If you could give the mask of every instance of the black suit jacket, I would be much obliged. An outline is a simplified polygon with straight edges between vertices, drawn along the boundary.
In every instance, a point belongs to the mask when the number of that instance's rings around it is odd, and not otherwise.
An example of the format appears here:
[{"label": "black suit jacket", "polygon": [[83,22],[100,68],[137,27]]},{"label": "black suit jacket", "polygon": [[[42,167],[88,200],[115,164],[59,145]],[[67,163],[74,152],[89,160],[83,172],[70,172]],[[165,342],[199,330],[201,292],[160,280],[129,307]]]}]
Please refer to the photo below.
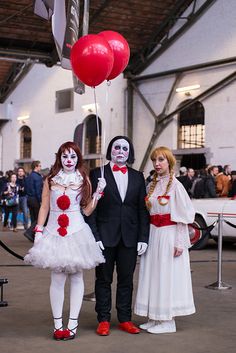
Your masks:
[{"label": "black suit jacket", "polygon": [[[126,195],[124,201],[122,201],[109,163],[104,168],[104,177],[107,183],[106,187],[104,191],[104,196],[99,200],[95,210],[86,220],[90,226],[97,242],[101,240],[106,247],[115,247],[122,238],[125,247],[135,247],[139,241],[148,243],[149,231],[149,214],[145,205],[145,198],[146,194],[144,177],[142,173],[133,169],[128,167],[128,185]],[[96,190],[98,179],[102,175],[99,167],[90,172],[90,178],[94,192]]]}]

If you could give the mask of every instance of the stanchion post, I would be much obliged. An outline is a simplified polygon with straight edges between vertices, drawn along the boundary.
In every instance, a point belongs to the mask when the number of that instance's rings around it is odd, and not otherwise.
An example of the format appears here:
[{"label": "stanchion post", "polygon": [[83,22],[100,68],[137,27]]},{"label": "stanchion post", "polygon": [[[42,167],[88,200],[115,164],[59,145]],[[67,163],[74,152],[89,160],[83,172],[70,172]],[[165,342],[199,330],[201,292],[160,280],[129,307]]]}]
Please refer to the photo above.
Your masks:
[{"label": "stanchion post", "polygon": [[206,286],[206,288],[211,289],[218,290],[222,290],[231,289],[232,287],[222,281],[222,245],[223,225],[223,215],[224,214],[220,213],[218,215],[218,252],[217,271],[217,281],[211,284]]},{"label": "stanchion post", "polygon": [[0,303],[0,307],[3,307],[8,306],[8,302],[3,300],[3,285],[9,282],[8,281],[5,277],[4,279],[0,279],[1,294]]}]

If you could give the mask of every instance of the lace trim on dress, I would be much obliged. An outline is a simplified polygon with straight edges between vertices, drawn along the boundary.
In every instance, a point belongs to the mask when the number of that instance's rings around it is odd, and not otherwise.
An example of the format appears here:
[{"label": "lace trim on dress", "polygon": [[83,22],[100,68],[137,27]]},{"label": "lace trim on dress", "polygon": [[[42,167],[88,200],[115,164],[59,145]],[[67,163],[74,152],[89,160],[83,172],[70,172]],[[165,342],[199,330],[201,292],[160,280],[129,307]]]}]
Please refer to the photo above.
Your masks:
[{"label": "lace trim on dress", "polygon": [[73,173],[68,174],[66,173],[61,169],[58,173],[58,174],[54,176],[51,180],[53,181],[53,183],[61,185],[65,187],[74,186],[78,186],[82,184],[83,178],[79,171],[77,170]]},{"label": "lace trim on dress", "polygon": [[182,249],[188,249],[191,245],[188,233],[188,226],[185,224],[179,222],[176,226],[177,226],[177,228],[175,240],[175,247]]}]

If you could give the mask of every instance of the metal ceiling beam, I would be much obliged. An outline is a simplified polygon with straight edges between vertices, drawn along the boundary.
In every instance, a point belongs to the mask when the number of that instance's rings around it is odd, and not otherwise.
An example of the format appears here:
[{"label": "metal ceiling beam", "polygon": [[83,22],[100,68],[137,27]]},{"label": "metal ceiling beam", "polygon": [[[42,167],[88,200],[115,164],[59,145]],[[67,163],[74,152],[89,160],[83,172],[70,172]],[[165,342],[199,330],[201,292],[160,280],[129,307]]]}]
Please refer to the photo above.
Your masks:
[{"label": "metal ceiling beam", "polygon": [[202,101],[209,97],[230,84],[236,80],[236,71],[234,71],[234,72],[227,76],[223,79],[219,81],[214,85],[197,96],[184,104],[169,114],[164,117],[165,118],[160,120],[160,124],[163,120],[167,120],[166,121],[170,119],[172,120],[173,116],[177,114],[183,110],[190,107],[192,105],[198,101]]},{"label": "metal ceiling beam", "polygon": [[142,171],[144,170],[146,164],[152,148],[157,139],[163,131],[170,123],[175,115],[188,108],[198,101],[202,101],[206,99],[215,94],[236,80],[236,71],[235,71],[224,78],[194,98],[184,104],[180,106],[169,114],[165,114],[170,99],[173,95],[175,87],[178,82],[177,77],[173,85],[169,94],[163,110],[161,114],[157,115],[155,113],[138,88],[135,83],[131,83],[134,89],[139,96],[141,98],[145,105],[151,113],[155,120],[155,124],[153,134],[145,153],[144,157],[141,163],[139,170]]},{"label": "metal ceiling beam", "polygon": [[5,100],[14,89],[17,85],[23,78],[29,72],[33,65],[28,63],[16,63],[12,65],[12,68],[5,80],[5,81],[0,87],[0,103],[4,103]]},{"label": "metal ceiling beam", "polygon": [[0,47],[0,57],[2,58],[6,57],[11,58],[11,57],[17,59],[19,58],[20,60],[25,59],[23,60],[31,59],[37,62],[41,62],[45,64],[50,66],[54,59],[50,53],[46,54],[45,52],[39,52],[31,50],[24,50],[10,49],[2,47]]},{"label": "metal ceiling beam", "polygon": [[181,74],[176,75],[176,76],[163,108],[162,112],[158,115],[157,116],[151,106],[138,88],[136,84],[132,82],[130,83],[133,87],[135,91],[141,99],[155,120],[155,124],[153,133],[140,166],[139,170],[143,171],[148,159],[154,144],[156,140],[158,135],[162,130],[163,123],[163,119],[165,119],[170,103],[174,96],[175,90],[181,79]]},{"label": "metal ceiling beam", "polygon": [[219,66],[224,66],[224,65],[236,63],[236,57],[230,57],[228,58],[222,59],[203,63],[184,67],[179,68],[160,72],[146,75],[139,76],[131,78],[132,82],[139,82],[152,79],[157,78],[174,75],[181,73],[187,73],[185,72],[195,71],[203,69],[216,67]]},{"label": "metal ceiling beam", "polygon": [[0,61],[8,61],[13,63],[11,70],[7,76],[5,80],[0,86],[0,103],[4,103],[5,100],[16,87],[20,81],[29,71],[34,63],[40,64],[44,64],[48,67],[51,67],[56,64],[58,56],[56,51],[46,54],[43,52],[39,52],[30,50],[24,51],[26,50],[7,49],[7,48],[0,47]]},{"label": "metal ceiling beam", "polygon": [[[149,45],[137,54],[131,59],[130,64],[127,69],[127,72],[133,75],[139,74],[156,59],[187,30],[189,29],[206,10],[216,2],[216,0],[206,0],[196,11],[196,1],[198,0],[193,0],[193,6],[192,13],[186,18],[186,22],[175,33],[171,35],[171,30],[176,22],[180,19],[182,19],[181,15],[179,12],[185,1],[178,2],[176,6],[167,18],[158,28],[154,36],[149,41]],[[168,30],[164,37],[160,40],[161,36],[166,27]],[[156,48],[159,43],[160,47]]]}]

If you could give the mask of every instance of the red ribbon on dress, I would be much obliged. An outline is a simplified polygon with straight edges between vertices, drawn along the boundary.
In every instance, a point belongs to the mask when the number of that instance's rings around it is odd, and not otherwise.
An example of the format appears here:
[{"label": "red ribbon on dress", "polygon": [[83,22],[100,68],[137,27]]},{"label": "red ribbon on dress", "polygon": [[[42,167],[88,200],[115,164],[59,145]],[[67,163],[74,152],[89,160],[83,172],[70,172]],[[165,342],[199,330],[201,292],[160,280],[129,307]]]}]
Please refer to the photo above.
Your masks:
[{"label": "red ribbon on dress", "polygon": [[126,166],[120,167],[117,165],[115,163],[112,169],[114,171],[121,171],[124,175],[127,171],[127,167]]},{"label": "red ribbon on dress", "polygon": [[169,200],[170,198],[170,196],[166,195],[162,195],[164,196],[158,196],[157,199],[162,199],[163,198]]},{"label": "red ribbon on dress", "polygon": [[150,224],[152,224],[156,226],[157,227],[161,227],[165,226],[176,225],[177,223],[173,221],[171,221],[171,215],[169,214],[156,214],[154,215],[150,215]]}]

